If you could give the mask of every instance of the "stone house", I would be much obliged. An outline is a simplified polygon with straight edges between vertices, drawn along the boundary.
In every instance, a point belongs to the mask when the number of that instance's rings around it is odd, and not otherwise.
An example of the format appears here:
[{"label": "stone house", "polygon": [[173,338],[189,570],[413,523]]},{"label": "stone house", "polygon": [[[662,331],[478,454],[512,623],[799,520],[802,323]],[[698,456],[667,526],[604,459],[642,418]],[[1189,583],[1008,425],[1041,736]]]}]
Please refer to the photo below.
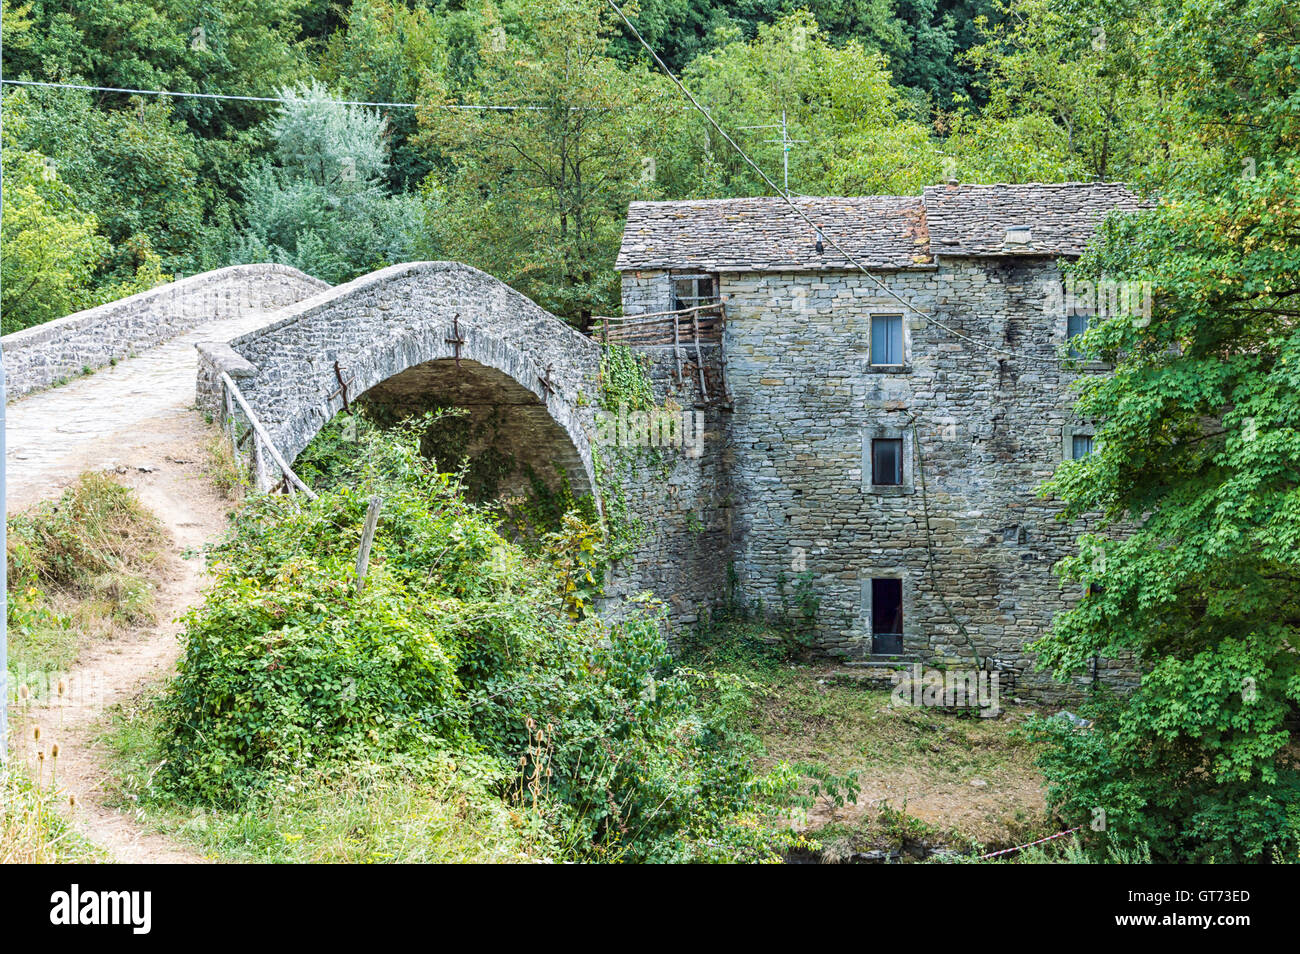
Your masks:
[{"label": "stone house", "polygon": [[[796,198],[815,229],[779,198],[632,203],[618,260],[625,318],[721,301],[726,316],[716,341],[697,353],[725,386],[725,400],[685,396],[707,408],[709,440],[702,460],[682,462],[672,479],[675,503],[661,506],[660,553],[650,546],[637,578],[701,603],[724,588],[752,610],[801,620],[816,648],[830,655],[885,662],[907,659],[1002,670],[1023,694],[1053,695],[1059,688],[1034,668],[1026,645],[1046,630],[1057,612],[1081,595],[1062,586],[1051,570],[1085,527],[1058,520],[1060,505],[1035,493],[1064,457],[1090,453],[1092,429],[1074,415],[1071,383],[1078,375],[1104,373],[1104,366],[1070,359],[1067,338],[1087,324],[1063,306],[1061,261],[1077,257],[1107,211],[1138,208],[1139,197],[1118,183],[1070,183],[1050,185],[941,185],[918,197]],[[643,347],[662,394],[674,388],[667,352],[681,348]],[[1083,679],[1126,677],[1125,667],[1100,659]],[[687,538],[671,529],[687,513],[706,531]],[[655,575],[654,559],[678,569]],[[637,505],[650,514],[656,505],[645,495]],[[677,371],[676,387],[694,379]]]}]

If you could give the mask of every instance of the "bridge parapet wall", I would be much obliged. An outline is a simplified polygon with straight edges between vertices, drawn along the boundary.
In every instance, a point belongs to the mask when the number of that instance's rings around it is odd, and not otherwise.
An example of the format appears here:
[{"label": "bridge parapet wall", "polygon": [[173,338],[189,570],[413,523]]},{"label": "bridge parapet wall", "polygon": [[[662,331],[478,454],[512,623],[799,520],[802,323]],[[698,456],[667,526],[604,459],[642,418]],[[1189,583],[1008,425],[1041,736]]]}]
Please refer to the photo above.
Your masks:
[{"label": "bridge parapet wall", "polygon": [[12,399],[165,342],[206,322],[261,311],[273,311],[329,288],[328,284],[293,268],[275,264],[249,264],[213,270],[4,336],[0,341],[3,346],[8,395]]}]

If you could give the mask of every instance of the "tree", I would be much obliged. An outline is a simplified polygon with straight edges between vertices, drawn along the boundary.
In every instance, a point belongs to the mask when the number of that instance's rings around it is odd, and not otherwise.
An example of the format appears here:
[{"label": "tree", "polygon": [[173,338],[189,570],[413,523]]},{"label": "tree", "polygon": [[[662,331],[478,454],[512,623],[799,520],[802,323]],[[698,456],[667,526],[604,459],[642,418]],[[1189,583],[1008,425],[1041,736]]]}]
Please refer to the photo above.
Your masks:
[{"label": "tree", "polygon": [[[653,140],[668,114],[670,99],[640,66],[625,68],[608,52],[612,26],[607,8],[595,0],[561,0],[552,6],[529,5],[521,11],[519,27],[509,34],[501,23],[489,21],[480,55],[478,103],[519,106],[514,110],[453,111],[430,108],[421,112],[422,143],[450,158],[453,171],[432,173],[425,185],[426,195],[443,206],[436,222],[438,240],[449,256],[473,264],[509,283],[555,313],[580,325],[594,313],[618,308],[618,278],[612,269],[629,200],[651,192]],[[431,108],[449,99],[445,90],[431,102]]]},{"label": "tree", "polygon": [[1046,489],[1065,500],[1067,517],[1101,512],[1107,532],[1082,537],[1079,552],[1060,567],[1064,579],[1090,593],[1036,645],[1042,662],[1062,674],[1084,670],[1095,655],[1135,654],[1143,669],[1142,685],[1130,696],[1093,702],[1094,728],[1084,733],[1059,725],[1047,731],[1056,744],[1044,763],[1054,804],[1071,820],[1091,824],[1103,811],[1106,841],[1126,846],[1147,842],[1157,860],[1268,860],[1294,856],[1300,844],[1300,771],[1295,754],[1300,692],[1300,210],[1300,117],[1292,105],[1300,94],[1300,12],[1283,0],[1164,0],[1162,25],[1145,43],[1153,77],[1182,103],[1181,163],[1155,166],[1151,182],[1161,188],[1158,208],[1109,221],[1098,245],[1078,264],[1077,277],[1152,283],[1154,314],[1111,316],[1085,335],[1084,350],[1117,358],[1114,374],[1086,378],[1077,410],[1097,423],[1097,451],[1085,460],[1065,463]]},{"label": "tree", "polygon": [[1162,103],[1141,52],[1153,27],[1145,6],[1130,0],[1118,4],[1093,0],[1008,0],[1001,10],[1004,18],[994,26],[984,22],[984,42],[964,55],[964,63],[980,73],[988,102],[978,114],[972,113],[969,100],[959,99],[947,150],[957,159],[957,175],[966,181],[1125,180],[1153,159],[1162,144]]},{"label": "tree", "polygon": [[21,89],[5,96],[7,134],[11,131],[18,147],[45,155],[60,180],[72,189],[78,206],[93,213],[112,246],[96,266],[97,283],[127,281],[152,254],[159,257],[166,271],[186,270],[199,238],[203,211],[199,158],[184,126],[173,117],[172,105],[166,101],[137,99],[130,108],[109,110],[95,107],[89,94],[75,90]]},{"label": "tree", "polygon": [[274,261],[289,264],[332,283],[346,281],[371,270],[412,258],[423,219],[418,200],[412,196],[388,196],[384,185],[388,169],[384,119],[371,109],[341,104],[322,87],[315,85],[285,92],[285,97],[299,100],[285,105],[270,127],[275,149],[272,161],[259,164],[245,181],[245,228],[234,240],[228,257],[235,262]]},{"label": "tree", "polygon": [[95,266],[110,244],[98,232],[95,216],[75,207],[73,191],[57,178],[53,166],[37,153],[7,148],[3,149],[4,180],[3,241],[0,247],[0,282],[5,290],[1,309],[3,333],[10,333],[78,310],[94,302],[91,279]]},{"label": "tree", "polygon": [[[906,103],[892,83],[883,55],[852,41],[840,48],[831,45],[810,14],[800,13],[760,28],[754,41],[737,40],[692,61],[684,81],[761,168],[779,185],[782,179],[782,150],[779,125],[785,117],[790,138],[805,141],[792,147],[789,157],[791,191],[807,194],[909,193],[938,178],[941,160],[927,127],[911,118]],[[670,148],[660,167],[665,190],[674,197],[760,195],[769,191],[761,179],[693,110],[678,111]]]},{"label": "tree", "polygon": [[[260,95],[291,84],[301,77],[304,64],[295,43],[302,0],[26,0],[33,27],[19,48],[6,44],[6,76],[111,87]],[[260,144],[255,133],[274,107],[264,103],[185,98],[174,101],[174,115],[194,136],[207,209],[213,211],[237,194],[239,184]],[[117,110],[129,104],[121,93],[95,93],[94,106]]]},{"label": "tree", "polygon": [[[320,62],[320,77],[346,98],[375,102],[413,102],[435,75],[442,82],[448,73],[450,58],[448,38],[451,17],[435,18],[426,8],[408,8],[401,3],[387,0],[356,0],[347,10],[346,25],[331,37]],[[432,168],[432,158],[411,141],[419,128],[415,111],[408,109],[384,110],[391,159],[387,174],[389,188],[401,193],[417,186]]]},{"label": "tree", "polygon": [[[747,0],[743,2],[709,0],[642,0],[630,14],[642,34],[676,73],[684,70],[694,59],[738,39],[752,39],[761,29],[802,11],[810,14],[836,46],[856,42],[885,56],[896,79],[914,101],[924,102],[927,98],[946,106],[955,92],[970,93],[970,76],[962,71],[957,57],[978,39],[969,24],[975,16],[991,14],[992,0]],[[612,46],[626,60],[639,60],[642,49],[633,37],[615,37]]]}]

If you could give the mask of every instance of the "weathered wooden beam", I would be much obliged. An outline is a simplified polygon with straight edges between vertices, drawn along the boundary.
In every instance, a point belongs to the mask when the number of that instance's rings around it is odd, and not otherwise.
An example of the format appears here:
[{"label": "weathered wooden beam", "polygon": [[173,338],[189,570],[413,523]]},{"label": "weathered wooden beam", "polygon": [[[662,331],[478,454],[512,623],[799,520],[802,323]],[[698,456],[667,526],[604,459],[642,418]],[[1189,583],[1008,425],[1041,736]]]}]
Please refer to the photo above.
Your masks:
[{"label": "weathered wooden beam", "polygon": [[265,445],[269,453],[287,480],[313,500],[318,499],[318,495],[299,478],[288,465],[252,409],[233,380],[226,372],[221,372],[221,379],[227,390],[228,395],[233,397],[246,416],[250,425]]},{"label": "weathered wooden beam", "polygon": [[355,587],[358,594],[362,593],[369,563],[371,549],[383,500],[382,496],[375,496],[370,498],[362,533],[356,566],[356,574]]}]

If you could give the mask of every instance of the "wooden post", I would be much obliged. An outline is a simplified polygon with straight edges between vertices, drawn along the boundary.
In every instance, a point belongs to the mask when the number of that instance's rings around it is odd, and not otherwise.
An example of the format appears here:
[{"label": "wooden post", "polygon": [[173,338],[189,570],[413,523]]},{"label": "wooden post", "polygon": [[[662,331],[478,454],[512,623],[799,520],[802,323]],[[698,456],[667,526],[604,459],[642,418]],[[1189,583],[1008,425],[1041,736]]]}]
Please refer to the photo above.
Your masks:
[{"label": "wooden post", "polygon": [[731,399],[727,371],[727,356],[725,344],[726,330],[726,317],[725,302],[719,302],[719,326],[718,341],[722,395],[721,399],[724,405],[731,405]]},{"label": "wooden post", "polygon": [[698,372],[702,401],[708,402],[708,394],[705,379],[705,372],[700,341],[700,333],[698,315],[698,310],[691,315],[694,344],[697,361]]},{"label": "wooden post", "polygon": [[679,321],[678,315],[674,314],[672,318],[673,328],[673,342],[676,367],[676,374],[679,385],[683,383],[683,374],[680,344]]},{"label": "wooden post", "polygon": [[278,450],[238,388],[226,372],[222,372],[221,378],[228,390],[243,411],[251,426],[264,443],[268,452],[288,481],[299,489],[311,500],[316,500],[317,496],[292,470]]},{"label": "wooden post", "polygon": [[371,548],[383,500],[381,496],[375,496],[370,499],[362,534],[356,567],[356,590],[359,595],[363,591],[365,578],[368,568]]}]

